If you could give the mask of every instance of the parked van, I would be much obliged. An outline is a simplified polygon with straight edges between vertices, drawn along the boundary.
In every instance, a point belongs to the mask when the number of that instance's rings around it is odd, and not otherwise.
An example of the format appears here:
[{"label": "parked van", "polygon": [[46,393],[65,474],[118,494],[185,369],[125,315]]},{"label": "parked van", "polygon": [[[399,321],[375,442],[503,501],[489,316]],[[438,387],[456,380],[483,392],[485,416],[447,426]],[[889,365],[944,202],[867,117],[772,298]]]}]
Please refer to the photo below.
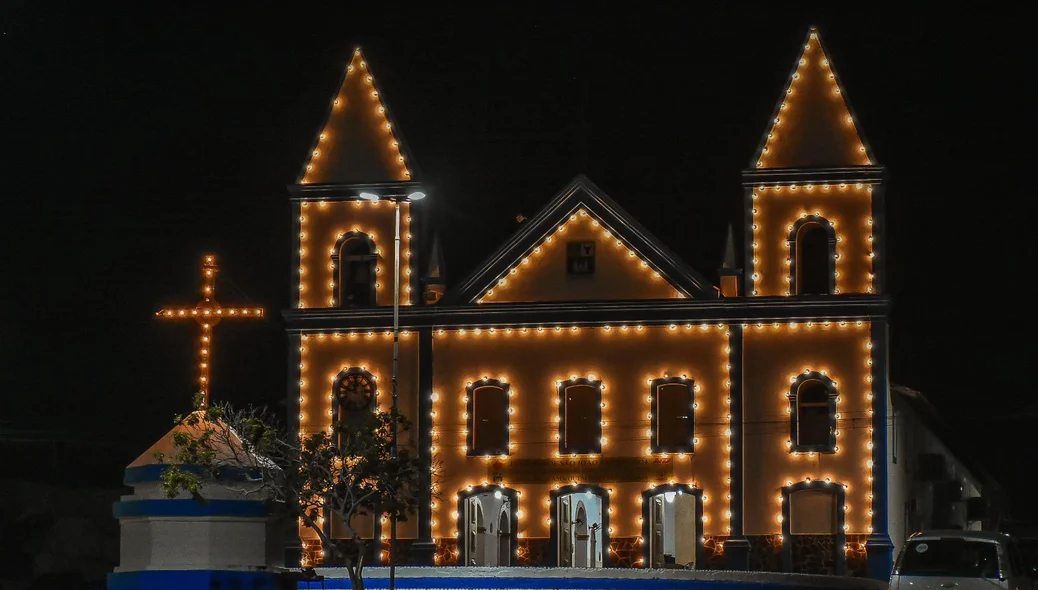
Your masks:
[{"label": "parked van", "polygon": [[914,534],[907,540],[896,561],[890,582],[890,590],[922,590],[954,588],[958,590],[988,589],[1029,590],[1036,588],[1032,572],[1028,570],[1017,546],[1009,535],[1002,533],[958,530],[939,530]]}]

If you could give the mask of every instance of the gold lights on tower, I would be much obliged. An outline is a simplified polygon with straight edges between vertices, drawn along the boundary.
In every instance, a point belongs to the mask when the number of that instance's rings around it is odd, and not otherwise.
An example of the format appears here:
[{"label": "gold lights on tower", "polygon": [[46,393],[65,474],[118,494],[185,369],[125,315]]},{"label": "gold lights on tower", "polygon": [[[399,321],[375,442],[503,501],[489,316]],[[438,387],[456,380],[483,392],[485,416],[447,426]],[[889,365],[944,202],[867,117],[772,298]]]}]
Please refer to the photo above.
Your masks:
[{"label": "gold lights on tower", "polygon": [[202,273],[203,279],[202,291],[203,299],[192,308],[162,308],[155,314],[162,319],[194,319],[201,327],[198,348],[199,390],[202,396],[202,406],[209,406],[210,370],[213,328],[224,318],[241,319],[262,318],[264,314],[263,308],[223,308],[215,299],[215,280],[218,270],[214,255],[208,254],[203,257]]}]

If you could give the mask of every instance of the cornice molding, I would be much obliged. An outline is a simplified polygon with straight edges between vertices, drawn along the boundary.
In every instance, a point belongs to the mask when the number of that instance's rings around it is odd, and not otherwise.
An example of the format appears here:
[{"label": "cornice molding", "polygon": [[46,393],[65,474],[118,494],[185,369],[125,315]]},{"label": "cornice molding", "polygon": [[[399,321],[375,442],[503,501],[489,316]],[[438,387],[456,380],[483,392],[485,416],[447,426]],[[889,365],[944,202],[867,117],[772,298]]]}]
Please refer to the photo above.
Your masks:
[{"label": "cornice molding", "polygon": [[867,183],[871,184],[883,182],[885,175],[885,169],[882,165],[830,168],[791,168],[747,169],[742,172],[742,185],[746,187],[783,185],[812,183],[814,184]]},{"label": "cornice molding", "polygon": [[[400,325],[403,330],[508,327],[598,326],[626,324],[657,325],[696,323],[742,323],[872,321],[888,317],[891,302],[888,297],[873,295],[830,295],[795,297],[745,297],[710,300],[692,300],[688,299],[527,303],[505,303],[447,306],[405,306],[400,309]],[[392,328],[392,307],[358,309],[321,308],[283,311],[288,333],[302,333],[336,331],[387,330]]]}]

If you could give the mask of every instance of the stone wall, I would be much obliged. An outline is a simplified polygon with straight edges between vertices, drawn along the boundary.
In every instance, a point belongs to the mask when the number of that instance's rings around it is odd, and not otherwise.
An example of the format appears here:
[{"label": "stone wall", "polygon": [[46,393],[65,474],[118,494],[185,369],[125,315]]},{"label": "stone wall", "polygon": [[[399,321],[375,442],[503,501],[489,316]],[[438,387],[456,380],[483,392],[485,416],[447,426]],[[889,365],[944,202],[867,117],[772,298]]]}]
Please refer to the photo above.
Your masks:
[{"label": "stone wall", "polygon": [[547,550],[549,539],[545,538],[522,538],[518,540],[518,548],[519,552],[518,565],[523,566],[543,566],[547,562],[548,552]]},{"label": "stone wall", "polygon": [[440,566],[457,565],[457,561],[459,556],[458,542],[456,538],[439,538],[435,539],[436,547],[436,553],[434,559],[435,565]]},{"label": "stone wall", "polygon": [[848,534],[846,540],[847,549],[846,558],[846,574],[850,576],[861,577],[865,577],[867,573],[866,553],[865,544],[868,538],[868,534]]},{"label": "stone wall", "polygon": [[749,561],[749,571],[782,572],[782,544],[781,535],[747,535],[747,539],[750,544]]},{"label": "stone wall", "polygon": [[792,561],[790,570],[794,573],[836,575],[836,538],[832,535],[790,535]]},{"label": "stone wall", "polygon": [[727,536],[706,535],[701,556],[701,563],[697,563],[697,569],[718,570],[723,570],[727,569],[724,557],[724,547]]}]

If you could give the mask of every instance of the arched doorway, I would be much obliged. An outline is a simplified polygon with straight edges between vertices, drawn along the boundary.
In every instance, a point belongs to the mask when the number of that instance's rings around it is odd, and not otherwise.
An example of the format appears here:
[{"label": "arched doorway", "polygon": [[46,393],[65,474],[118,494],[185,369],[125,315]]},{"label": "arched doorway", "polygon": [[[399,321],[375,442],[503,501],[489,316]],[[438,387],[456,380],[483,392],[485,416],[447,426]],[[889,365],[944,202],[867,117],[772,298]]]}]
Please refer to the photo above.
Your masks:
[{"label": "arched doorway", "polygon": [[485,485],[466,489],[458,493],[458,530],[459,546],[458,565],[475,566],[511,566],[518,549],[515,528],[517,517],[518,495],[515,490],[495,485]]},{"label": "arched doorway", "polygon": [[608,564],[609,531],[608,516],[608,493],[600,487],[591,485],[570,485],[551,491],[551,508],[552,518],[550,546],[559,567],[601,568]]},{"label": "arched doorway", "polygon": [[668,484],[645,490],[642,494],[642,563],[647,567],[655,568],[672,567],[695,568],[701,563],[702,543],[702,491],[685,484]]}]

